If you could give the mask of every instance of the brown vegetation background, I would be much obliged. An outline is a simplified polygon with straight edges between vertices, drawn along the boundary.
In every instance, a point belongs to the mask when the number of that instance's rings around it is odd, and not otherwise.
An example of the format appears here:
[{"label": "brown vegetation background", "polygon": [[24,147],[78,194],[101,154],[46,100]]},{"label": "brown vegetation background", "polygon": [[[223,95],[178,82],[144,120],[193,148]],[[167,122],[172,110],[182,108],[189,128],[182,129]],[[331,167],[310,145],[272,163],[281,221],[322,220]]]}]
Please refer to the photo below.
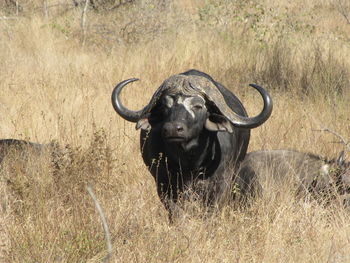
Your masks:
[{"label": "brown vegetation background", "polygon": [[153,180],[143,164],[139,151],[138,133],[131,124],[118,117],[110,103],[111,92],[116,83],[127,78],[136,77],[142,79],[125,90],[123,100],[127,106],[136,109],[141,108],[164,79],[173,74],[195,68],[206,72],[236,93],[252,116],[262,108],[260,96],[247,85],[256,82],[265,87],[273,96],[274,106],[272,117],[262,126],[253,130],[249,150],[289,148],[310,152],[333,158],[344,148],[332,134],[317,131],[326,127],[350,139],[350,3],[344,0],[324,1],[319,0],[297,1],[243,1],[101,0],[87,1],[51,0],[6,0],[0,4],[0,137],[23,139],[43,143],[55,140],[65,146],[68,161],[58,173],[53,173],[48,160],[34,157],[20,163],[15,157],[7,159],[0,172],[0,262],[100,262],[106,253],[105,238],[100,219],[86,190],[86,185],[91,184],[105,212],[112,236],[115,262],[350,262],[350,220],[348,212],[338,207],[325,207],[316,203],[296,200],[286,184],[285,189],[272,188],[246,209],[225,208],[216,214],[201,218],[200,211],[186,215],[173,225],[168,224],[166,212],[158,200]]}]

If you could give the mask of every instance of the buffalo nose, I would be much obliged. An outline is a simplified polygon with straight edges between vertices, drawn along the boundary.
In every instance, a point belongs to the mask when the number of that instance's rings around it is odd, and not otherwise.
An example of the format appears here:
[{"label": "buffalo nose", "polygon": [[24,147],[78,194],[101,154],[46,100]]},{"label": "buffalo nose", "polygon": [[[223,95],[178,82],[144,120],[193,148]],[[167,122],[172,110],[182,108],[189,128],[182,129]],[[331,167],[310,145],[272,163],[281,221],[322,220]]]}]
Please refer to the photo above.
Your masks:
[{"label": "buffalo nose", "polygon": [[176,127],[177,132],[183,132],[184,130],[184,129],[183,125],[179,124],[177,124]]},{"label": "buffalo nose", "polygon": [[187,130],[186,125],[180,122],[169,122],[165,123],[162,129],[162,135],[165,137],[180,137],[185,136]]}]

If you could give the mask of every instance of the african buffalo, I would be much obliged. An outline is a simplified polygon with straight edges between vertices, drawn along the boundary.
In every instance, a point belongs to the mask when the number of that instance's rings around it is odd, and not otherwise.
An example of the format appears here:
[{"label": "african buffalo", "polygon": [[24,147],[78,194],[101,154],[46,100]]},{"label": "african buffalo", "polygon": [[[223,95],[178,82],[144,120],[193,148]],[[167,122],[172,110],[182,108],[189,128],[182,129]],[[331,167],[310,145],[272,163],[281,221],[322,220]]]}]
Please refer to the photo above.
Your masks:
[{"label": "african buffalo", "polygon": [[62,153],[61,154],[62,149],[60,147],[57,142],[53,141],[47,144],[41,144],[28,141],[24,140],[12,139],[0,139],[0,165],[5,161],[6,157],[10,158],[9,162],[14,163],[25,162],[29,160],[39,162],[39,158],[42,163],[47,159],[52,163],[54,168],[59,168],[59,164]]},{"label": "african buffalo", "polygon": [[30,151],[34,154],[39,154],[43,152],[45,150],[46,146],[42,144],[35,143],[23,140],[11,139],[1,139],[0,142],[0,164],[6,156],[8,154],[12,152],[14,153],[15,152],[24,154],[26,152]]},{"label": "african buffalo", "polygon": [[[264,107],[260,114],[252,118],[248,117],[245,109],[237,97],[222,85],[205,73],[195,70],[190,70],[183,73],[172,76],[165,80],[156,91],[149,102],[141,111],[131,111],[122,105],[119,96],[123,88],[128,84],[139,79],[134,78],[122,81],[114,89],[112,95],[112,103],[115,110],[125,120],[136,123],[136,129],[141,129],[140,142],[140,148],[144,162],[148,167],[156,182],[159,197],[169,212],[170,220],[172,215],[172,211],[181,194],[188,189],[199,195],[200,199],[207,205],[215,204],[223,195],[231,181],[233,172],[237,164],[244,159],[250,138],[250,129],[257,127],[265,122],[272,113],[272,100],[269,94],[259,85],[249,84],[261,94],[264,103]],[[224,173],[228,169],[232,173]]]},{"label": "african buffalo", "polygon": [[234,188],[237,188],[241,198],[245,198],[248,196],[254,196],[263,192],[265,187],[268,188],[270,183],[281,186],[290,183],[295,186],[295,193],[299,196],[306,196],[310,193],[314,198],[323,200],[332,197],[335,193],[339,195],[346,201],[350,192],[350,162],[344,162],[344,151],[337,160],[329,160],[317,155],[291,150],[262,150],[248,153],[245,158],[241,163],[234,182]]}]

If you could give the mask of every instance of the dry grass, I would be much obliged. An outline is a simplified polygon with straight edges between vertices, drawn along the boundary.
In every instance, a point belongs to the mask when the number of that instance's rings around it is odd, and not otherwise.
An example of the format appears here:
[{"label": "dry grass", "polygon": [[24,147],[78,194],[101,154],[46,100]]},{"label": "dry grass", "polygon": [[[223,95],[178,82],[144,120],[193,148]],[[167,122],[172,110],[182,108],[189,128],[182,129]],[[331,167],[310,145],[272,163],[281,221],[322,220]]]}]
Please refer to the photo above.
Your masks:
[{"label": "dry grass", "polygon": [[[126,88],[124,100],[129,107],[140,108],[147,102],[152,93],[167,76],[193,68],[203,70],[233,90],[241,98],[251,116],[260,111],[261,101],[257,94],[246,87],[249,82],[256,82],[268,88],[274,99],[274,111],[269,121],[261,127],[253,130],[249,150],[290,148],[336,157],[342,148],[333,135],[315,131],[326,126],[350,138],[349,76],[350,52],[346,37],[350,29],[345,19],[331,3],[315,0],[290,4],[283,0],[273,9],[268,9],[275,4],[267,0],[259,5],[254,0],[241,6],[235,1],[208,1],[204,4],[194,0],[189,3],[182,1],[174,7],[172,1],[162,1],[168,4],[158,8],[152,1],[140,1],[141,9],[137,4],[125,5],[114,12],[88,11],[89,27],[86,45],[82,48],[79,25],[81,10],[77,8],[45,20],[39,11],[30,17],[31,8],[17,20],[0,20],[0,138],[19,138],[44,143],[55,140],[66,147],[60,172],[53,173],[48,161],[30,157],[26,162],[16,162],[16,157],[7,159],[0,171],[0,262],[100,262],[106,251],[103,232],[99,217],[85,188],[90,182],[105,212],[111,233],[116,262],[350,262],[349,215],[344,209],[329,208],[297,200],[287,191],[274,191],[260,198],[247,209],[237,210],[227,207],[216,214],[201,218],[190,213],[174,225],[168,225],[166,213],[158,198],[153,180],[140,159],[138,136],[133,125],[118,117],[111,106],[110,97],[112,89],[118,81],[131,77],[140,77],[141,81]],[[142,22],[132,24],[125,36],[121,19],[131,14]],[[104,25],[113,35],[94,33],[97,25]],[[162,24],[161,30],[152,31],[152,21]],[[42,1],[19,1],[28,5]],[[314,14],[323,14],[322,21]],[[8,9],[3,15],[14,14]]]}]

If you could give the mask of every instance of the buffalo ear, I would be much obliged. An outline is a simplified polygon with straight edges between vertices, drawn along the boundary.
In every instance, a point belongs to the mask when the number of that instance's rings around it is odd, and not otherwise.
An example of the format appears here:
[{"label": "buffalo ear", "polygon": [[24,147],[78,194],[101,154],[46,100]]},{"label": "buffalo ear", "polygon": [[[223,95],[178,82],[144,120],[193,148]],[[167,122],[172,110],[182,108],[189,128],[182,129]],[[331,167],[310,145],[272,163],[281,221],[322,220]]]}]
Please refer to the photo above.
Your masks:
[{"label": "buffalo ear", "polygon": [[206,120],[205,124],[205,128],[210,131],[225,131],[231,133],[233,132],[232,126],[229,120],[223,116],[218,114],[211,114]]},{"label": "buffalo ear", "polygon": [[151,126],[149,122],[148,118],[142,118],[138,120],[136,125],[136,129],[140,129],[148,131],[151,130]]}]

